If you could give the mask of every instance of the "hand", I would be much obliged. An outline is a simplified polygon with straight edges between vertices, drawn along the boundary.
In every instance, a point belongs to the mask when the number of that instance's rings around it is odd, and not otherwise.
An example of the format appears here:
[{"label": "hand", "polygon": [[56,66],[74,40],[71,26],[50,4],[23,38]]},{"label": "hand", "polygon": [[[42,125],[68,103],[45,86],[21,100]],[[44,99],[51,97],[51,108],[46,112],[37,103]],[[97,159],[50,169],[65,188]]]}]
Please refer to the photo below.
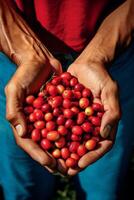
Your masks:
[{"label": "hand", "polygon": [[95,102],[100,102],[103,104],[105,113],[104,114],[102,118],[101,129],[100,127],[101,136],[106,139],[105,140],[100,142],[98,148],[88,153],[81,158],[78,163],[79,168],[75,170],[70,168],[68,171],[69,176],[70,175],[74,175],[89,165],[97,160],[105,154],[112,146],[114,142],[115,135],[118,122],[120,118],[120,110],[118,96],[118,88],[116,82],[112,80],[106,70],[102,65],[94,63],[85,63],[83,60],[83,63],[77,63],[77,61],[76,61],[69,67],[68,71],[73,75],[77,77],[79,81],[85,85],[85,86],[90,88],[92,92],[95,99]]},{"label": "hand", "polygon": [[55,170],[59,170],[62,174],[66,170],[64,162],[62,160],[58,160],[57,167],[55,159],[52,156],[45,152],[36,144],[30,139],[19,137],[25,135],[27,131],[25,117],[22,111],[22,107],[23,101],[26,95],[31,94],[38,91],[40,87],[47,79],[52,71],[56,70],[57,74],[61,72],[61,66],[58,60],[56,60],[43,44],[40,41],[30,28],[17,12],[15,11],[13,2],[7,1],[0,1],[0,49],[11,59],[15,62],[18,68],[16,72],[5,88],[5,90],[7,101],[7,114],[6,112],[7,120],[10,122],[13,129],[16,142],[22,149],[28,153],[31,157],[42,165],[46,167],[50,172],[55,172]]},{"label": "hand", "polygon": [[120,49],[122,50],[129,45],[132,38],[132,33],[134,29],[134,2],[130,0],[124,3],[110,14],[103,22],[95,35],[89,44],[80,55],[73,64],[69,67],[68,71],[74,75],[78,77],[79,81],[91,89],[95,99],[95,101],[101,101],[104,107],[105,112],[103,116],[100,131],[101,136],[107,140],[99,142],[100,146],[95,150],[88,153],[81,158],[78,163],[79,168],[75,170],[73,169],[69,169],[68,172],[69,175],[74,175],[89,165],[97,160],[107,152],[112,146],[114,142],[116,131],[117,126],[120,118],[120,111],[118,95],[118,88],[116,82],[112,80],[108,73],[106,69],[114,58],[117,53],[120,53]]},{"label": "hand", "polygon": [[42,150],[39,146],[30,139],[25,138],[23,137],[27,132],[27,128],[26,121],[25,117],[23,113],[23,101],[26,95],[32,94],[38,91],[40,87],[47,79],[49,75],[51,75],[52,70],[54,70],[58,73],[62,72],[61,71],[61,67],[60,64],[55,58],[51,57],[48,58],[45,54],[44,56],[44,61],[41,62],[36,59],[35,61],[27,61],[27,63],[21,63],[21,66],[19,66],[16,72],[12,78],[7,85],[5,89],[7,104],[6,106],[7,110],[6,114],[7,120],[11,123],[16,141],[17,144],[25,151],[35,160],[41,164],[41,165],[46,167],[50,172],[55,172],[55,170],[59,170],[63,174],[65,169],[64,164],[62,160],[59,160],[57,165],[56,167],[56,162],[54,158],[47,153]]}]

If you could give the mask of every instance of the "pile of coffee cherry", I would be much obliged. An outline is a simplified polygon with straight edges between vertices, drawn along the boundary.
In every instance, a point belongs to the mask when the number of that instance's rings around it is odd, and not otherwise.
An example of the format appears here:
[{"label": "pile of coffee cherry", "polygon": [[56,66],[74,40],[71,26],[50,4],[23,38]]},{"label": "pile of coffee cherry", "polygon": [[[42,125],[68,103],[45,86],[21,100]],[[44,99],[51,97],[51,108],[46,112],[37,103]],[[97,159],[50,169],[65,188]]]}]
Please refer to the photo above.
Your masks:
[{"label": "pile of coffee cherry", "polygon": [[95,103],[91,90],[87,88],[80,83],[77,78],[73,76],[68,72],[65,72],[58,76],[53,76],[41,89],[38,94],[30,95],[26,97],[24,105],[24,112],[26,116],[27,121],[28,129],[27,137],[31,138],[35,142],[39,144],[42,149],[51,153],[54,158],[57,159],[61,158],[65,160],[66,166],[73,168],[77,167],[78,162],[80,158],[88,152],[93,150],[97,148],[97,143],[101,140],[100,133],[101,118],[102,118],[104,112],[103,107],[100,103]]}]

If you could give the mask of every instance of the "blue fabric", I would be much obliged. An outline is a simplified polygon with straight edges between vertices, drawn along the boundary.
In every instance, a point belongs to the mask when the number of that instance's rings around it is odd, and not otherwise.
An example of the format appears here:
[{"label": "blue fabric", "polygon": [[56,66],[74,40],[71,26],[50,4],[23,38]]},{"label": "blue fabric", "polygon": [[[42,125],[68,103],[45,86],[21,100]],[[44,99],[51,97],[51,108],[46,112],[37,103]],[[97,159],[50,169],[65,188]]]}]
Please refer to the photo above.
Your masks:
[{"label": "blue fabric", "polygon": [[[122,118],[120,121],[118,128],[116,141],[112,150],[95,163],[90,166],[82,172],[76,177],[77,181],[77,186],[82,188],[83,192],[79,193],[79,199],[84,200],[84,194],[87,200],[117,200],[127,171],[128,161],[132,151],[134,143],[134,128],[133,124],[134,102],[134,80],[133,76],[134,72],[134,43],[121,55],[120,55],[112,65],[110,71],[111,76],[118,82],[120,90],[120,99],[122,110]],[[13,134],[8,122],[5,119],[5,101],[4,88],[8,81],[16,70],[15,66],[4,54],[0,53],[0,184],[3,188],[5,197],[5,200],[42,200],[47,200],[52,193],[55,181],[53,176],[49,174],[46,170],[35,162],[17,146],[14,140]],[[63,65],[67,67],[69,63],[66,59],[70,59],[71,63],[76,55],[70,55],[61,61],[63,61]]]}]

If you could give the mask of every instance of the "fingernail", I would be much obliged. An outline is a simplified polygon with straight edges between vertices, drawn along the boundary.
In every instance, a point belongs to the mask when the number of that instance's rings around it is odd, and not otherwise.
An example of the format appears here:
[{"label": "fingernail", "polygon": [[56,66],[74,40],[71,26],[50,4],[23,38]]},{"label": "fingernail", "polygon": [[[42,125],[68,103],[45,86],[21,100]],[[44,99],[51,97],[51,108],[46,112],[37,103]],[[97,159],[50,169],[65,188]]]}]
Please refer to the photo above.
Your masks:
[{"label": "fingernail", "polygon": [[112,129],[112,126],[110,125],[106,125],[102,132],[100,133],[103,138],[107,138],[110,134]]},{"label": "fingernail", "polygon": [[23,135],[23,133],[22,126],[19,124],[15,127],[17,132],[20,137],[24,136]]}]

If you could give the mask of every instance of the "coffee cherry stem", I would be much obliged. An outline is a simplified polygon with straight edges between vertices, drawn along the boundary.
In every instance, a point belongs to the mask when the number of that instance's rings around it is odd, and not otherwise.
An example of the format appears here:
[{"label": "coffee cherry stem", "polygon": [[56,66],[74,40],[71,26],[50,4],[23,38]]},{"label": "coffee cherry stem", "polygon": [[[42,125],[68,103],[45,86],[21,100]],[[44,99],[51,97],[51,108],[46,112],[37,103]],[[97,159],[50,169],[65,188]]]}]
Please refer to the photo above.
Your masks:
[{"label": "coffee cherry stem", "polygon": [[57,73],[53,72],[50,78],[41,86],[40,91],[40,92],[44,92],[44,89],[49,82],[51,82],[51,81],[56,74]]}]

